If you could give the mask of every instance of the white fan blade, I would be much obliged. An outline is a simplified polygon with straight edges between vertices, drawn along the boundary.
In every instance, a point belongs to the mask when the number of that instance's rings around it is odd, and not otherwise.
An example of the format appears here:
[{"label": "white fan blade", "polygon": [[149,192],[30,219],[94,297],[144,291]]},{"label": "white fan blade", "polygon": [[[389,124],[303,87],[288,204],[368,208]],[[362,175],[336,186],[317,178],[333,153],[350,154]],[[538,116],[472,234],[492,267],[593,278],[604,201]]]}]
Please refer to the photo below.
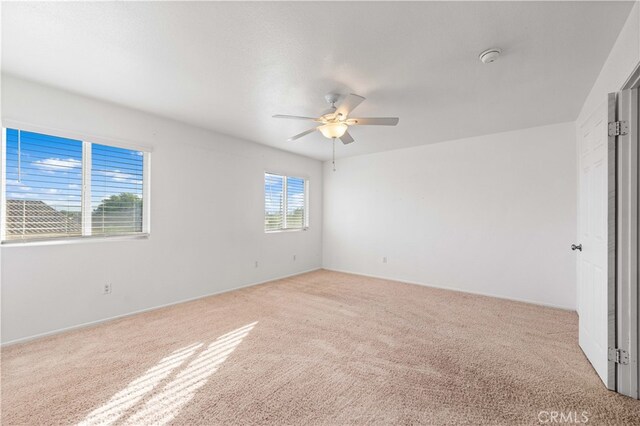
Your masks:
[{"label": "white fan blade", "polygon": [[394,126],[398,124],[400,118],[394,117],[380,117],[376,118],[356,118],[348,119],[347,122],[348,125],[379,125]]},{"label": "white fan blade", "polygon": [[365,100],[365,98],[354,94],[348,94],[337,109],[335,114],[341,114],[344,119],[361,103]]},{"label": "white fan blade", "polygon": [[353,137],[348,133],[350,132],[345,132],[343,136],[340,139],[345,145],[354,142],[354,141]]},{"label": "white fan blade", "polygon": [[278,114],[271,117],[276,118],[292,119],[303,120],[307,120],[316,121],[317,119],[318,118],[300,116],[286,115],[282,115]]},{"label": "white fan blade", "polygon": [[298,139],[317,130],[320,126],[313,128],[301,133],[291,137],[286,140],[289,141],[293,141]]}]

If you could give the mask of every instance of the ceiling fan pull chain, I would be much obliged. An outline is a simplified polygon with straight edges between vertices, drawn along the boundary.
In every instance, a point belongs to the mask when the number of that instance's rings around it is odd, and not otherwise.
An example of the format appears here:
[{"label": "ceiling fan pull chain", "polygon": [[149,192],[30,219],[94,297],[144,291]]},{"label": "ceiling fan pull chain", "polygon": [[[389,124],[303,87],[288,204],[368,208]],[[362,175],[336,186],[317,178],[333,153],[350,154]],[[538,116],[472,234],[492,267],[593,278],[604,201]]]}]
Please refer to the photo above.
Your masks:
[{"label": "ceiling fan pull chain", "polygon": [[336,171],[335,160],[335,145],[336,137],[332,138],[333,148],[333,169],[334,173]]}]

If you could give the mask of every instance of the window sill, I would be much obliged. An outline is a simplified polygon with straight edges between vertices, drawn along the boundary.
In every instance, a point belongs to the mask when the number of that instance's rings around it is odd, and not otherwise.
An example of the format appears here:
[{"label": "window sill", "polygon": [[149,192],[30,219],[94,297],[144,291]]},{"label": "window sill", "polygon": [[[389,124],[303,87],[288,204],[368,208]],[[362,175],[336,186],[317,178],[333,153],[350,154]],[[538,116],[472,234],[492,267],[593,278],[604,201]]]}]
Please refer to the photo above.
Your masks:
[{"label": "window sill", "polygon": [[148,239],[150,234],[146,233],[141,233],[139,234],[118,235],[108,236],[94,236],[44,239],[16,240],[8,240],[2,241],[1,245],[3,248],[8,247],[41,246],[52,245],[82,244],[87,243],[124,241],[133,240],[144,240]]},{"label": "window sill", "polygon": [[308,227],[304,228],[285,229],[269,230],[265,230],[265,234],[270,234],[285,233],[296,232],[307,231],[308,229]]}]

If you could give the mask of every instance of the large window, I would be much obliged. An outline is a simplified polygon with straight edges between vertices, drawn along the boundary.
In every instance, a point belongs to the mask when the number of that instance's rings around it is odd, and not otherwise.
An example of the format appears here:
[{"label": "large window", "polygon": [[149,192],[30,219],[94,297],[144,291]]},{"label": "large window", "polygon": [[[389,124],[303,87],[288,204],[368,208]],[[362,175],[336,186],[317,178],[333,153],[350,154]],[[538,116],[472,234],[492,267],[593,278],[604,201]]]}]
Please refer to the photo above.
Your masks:
[{"label": "large window", "polygon": [[265,231],[269,232],[273,231],[306,229],[308,226],[308,181],[304,178],[265,173]]},{"label": "large window", "polygon": [[9,128],[3,130],[2,151],[2,216],[0,226],[3,242],[61,238],[139,234],[148,234],[148,207],[146,174],[148,169],[149,154],[143,151],[127,149]]}]

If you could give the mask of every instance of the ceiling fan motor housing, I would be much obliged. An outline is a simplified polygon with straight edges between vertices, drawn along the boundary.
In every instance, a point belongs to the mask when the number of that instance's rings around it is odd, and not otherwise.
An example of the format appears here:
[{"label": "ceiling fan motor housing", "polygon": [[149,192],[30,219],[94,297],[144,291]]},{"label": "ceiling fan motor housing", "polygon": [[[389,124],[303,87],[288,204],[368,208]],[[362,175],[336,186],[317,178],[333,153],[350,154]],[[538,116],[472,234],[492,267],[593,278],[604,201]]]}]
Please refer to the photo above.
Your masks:
[{"label": "ceiling fan motor housing", "polygon": [[338,94],[332,93],[330,93],[325,95],[325,99],[329,104],[334,105],[339,99],[340,95]]}]

